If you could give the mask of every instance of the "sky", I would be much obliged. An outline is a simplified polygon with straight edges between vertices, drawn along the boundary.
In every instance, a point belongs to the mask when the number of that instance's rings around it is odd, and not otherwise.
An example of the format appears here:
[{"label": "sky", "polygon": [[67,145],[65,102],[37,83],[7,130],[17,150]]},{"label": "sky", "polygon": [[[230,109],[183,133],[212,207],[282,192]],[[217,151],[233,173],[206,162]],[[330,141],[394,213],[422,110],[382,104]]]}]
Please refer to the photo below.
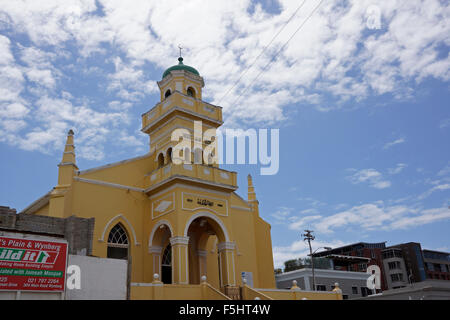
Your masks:
[{"label": "sky", "polygon": [[450,86],[450,5],[448,1],[429,0],[355,1],[302,0],[156,1],[93,1],[89,0],[39,1],[0,0],[0,204],[22,210],[57,184],[57,165],[61,159],[67,131],[74,129],[78,167],[82,170],[148,153],[148,137],[140,131],[141,115],[159,102],[158,82],[165,69],[177,63],[180,43],[185,63],[196,68],[205,80],[203,100],[223,107],[224,128],[279,129],[279,171],[274,175],[260,175],[260,165],[222,165],[226,169],[238,172],[239,194],[246,198],[247,174],[252,174],[262,217],[270,223],[275,266],[281,268],[283,261],[307,255],[307,247],[301,235],[306,228],[314,230],[313,250],[326,246],[334,247],[357,242],[383,242],[389,245],[411,241],[420,242],[424,248],[450,251]]}]

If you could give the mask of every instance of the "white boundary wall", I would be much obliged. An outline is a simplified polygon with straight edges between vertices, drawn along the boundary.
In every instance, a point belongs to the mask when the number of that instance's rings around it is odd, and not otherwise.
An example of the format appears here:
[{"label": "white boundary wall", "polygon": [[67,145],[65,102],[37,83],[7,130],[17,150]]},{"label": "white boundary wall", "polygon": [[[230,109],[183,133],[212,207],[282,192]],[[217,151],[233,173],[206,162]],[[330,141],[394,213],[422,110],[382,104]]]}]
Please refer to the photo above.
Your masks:
[{"label": "white boundary wall", "polygon": [[[127,295],[127,270],[128,264],[127,260],[112,259],[75,255],[69,255],[69,260],[68,265],[76,265],[80,267],[81,275],[81,289],[69,289],[66,285],[66,300],[89,300],[93,299],[102,300],[125,300]],[[68,281],[70,281],[70,275],[68,274]]]}]

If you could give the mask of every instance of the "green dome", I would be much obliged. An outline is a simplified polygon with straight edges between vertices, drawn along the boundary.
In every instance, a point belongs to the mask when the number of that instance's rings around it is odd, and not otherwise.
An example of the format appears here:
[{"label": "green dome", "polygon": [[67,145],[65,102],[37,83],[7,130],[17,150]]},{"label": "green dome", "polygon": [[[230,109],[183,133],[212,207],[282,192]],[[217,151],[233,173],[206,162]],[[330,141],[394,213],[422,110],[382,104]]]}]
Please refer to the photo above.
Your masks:
[{"label": "green dome", "polygon": [[179,64],[171,67],[166,70],[163,74],[162,78],[166,77],[171,71],[178,70],[184,70],[195,74],[199,76],[199,72],[194,68],[183,64],[183,58],[181,57],[178,58]]}]

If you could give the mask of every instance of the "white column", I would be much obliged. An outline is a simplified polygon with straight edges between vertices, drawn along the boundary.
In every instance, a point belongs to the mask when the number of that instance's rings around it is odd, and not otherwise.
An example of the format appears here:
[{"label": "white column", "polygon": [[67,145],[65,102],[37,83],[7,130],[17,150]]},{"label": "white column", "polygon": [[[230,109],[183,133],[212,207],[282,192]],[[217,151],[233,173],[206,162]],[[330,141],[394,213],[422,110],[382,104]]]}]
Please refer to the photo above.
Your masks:
[{"label": "white column", "polygon": [[153,274],[157,273],[160,277],[161,279],[161,263],[162,263],[161,259],[162,247],[158,246],[153,246],[149,247],[149,253],[151,253],[153,258]]},{"label": "white column", "polygon": [[197,254],[199,258],[199,264],[200,278],[203,276],[207,276],[207,250],[197,250]]},{"label": "white column", "polygon": [[229,286],[236,286],[235,265],[234,256],[235,246],[235,242],[223,242],[218,244],[219,258],[219,266],[221,269],[221,285],[224,286],[228,285]]},{"label": "white column", "polygon": [[188,249],[189,237],[180,236],[170,237],[170,241],[172,248],[172,271],[173,275],[172,279],[173,283],[180,284],[189,284],[189,266]]}]

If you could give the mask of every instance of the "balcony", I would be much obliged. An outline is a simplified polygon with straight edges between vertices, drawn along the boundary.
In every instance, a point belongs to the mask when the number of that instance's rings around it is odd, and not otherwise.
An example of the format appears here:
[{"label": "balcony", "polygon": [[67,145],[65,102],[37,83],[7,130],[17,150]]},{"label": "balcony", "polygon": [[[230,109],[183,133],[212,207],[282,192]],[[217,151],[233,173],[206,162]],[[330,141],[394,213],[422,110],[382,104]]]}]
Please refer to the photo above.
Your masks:
[{"label": "balcony", "polygon": [[146,190],[147,193],[158,188],[164,184],[177,179],[189,181],[190,183],[205,184],[221,189],[232,191],[237,190],[237,173],[210,166],[197,164],[182,164],[178,165],[172,164],[168,164],[149,173],[149,186]]},{"label": "balcony", "polygon": [[161,120],[164,115],[168,114],[172,111],[178,110],[186,112],[194,113],[203,117],[206,121],[210,121],[218,124],[222,124],[222,112],[221,107],[215,106],[213,105],[183,94],[177,91],[176,90],[173,94],[142,115],[142,131],[147,133],[152,126]]}]

